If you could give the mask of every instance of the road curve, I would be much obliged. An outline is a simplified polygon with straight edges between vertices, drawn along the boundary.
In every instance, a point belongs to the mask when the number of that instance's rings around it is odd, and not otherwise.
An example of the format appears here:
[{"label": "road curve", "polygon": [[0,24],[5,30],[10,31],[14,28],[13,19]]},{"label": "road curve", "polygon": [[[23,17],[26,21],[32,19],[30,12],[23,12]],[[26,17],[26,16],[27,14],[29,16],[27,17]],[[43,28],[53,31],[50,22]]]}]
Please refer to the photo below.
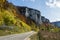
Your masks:
[{"label": "road curve", "polygon": [[21,34],[17,34],[5,36],[0,36],[0,40],[26,40],[32,35],[36,33],[37,32],[32,31],[30,32],[23,33]]}]

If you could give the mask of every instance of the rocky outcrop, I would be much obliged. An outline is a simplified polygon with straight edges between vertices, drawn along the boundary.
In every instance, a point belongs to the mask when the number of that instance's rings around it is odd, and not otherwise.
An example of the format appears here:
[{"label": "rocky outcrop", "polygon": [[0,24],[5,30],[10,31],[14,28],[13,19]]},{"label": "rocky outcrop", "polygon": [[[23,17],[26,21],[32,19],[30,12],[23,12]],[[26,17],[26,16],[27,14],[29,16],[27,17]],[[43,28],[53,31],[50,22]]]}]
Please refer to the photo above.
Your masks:
[{"label": "rocky outcrop", "polygon": [[49,19],[48,19],[43,16],[41,16],[41,19],[43,23],[50,23]]},{"label": "rocky outcrop", "polygon": [[41,24],[41,15],[40,11],[37,10],[32,8],[25,7],[23,6],[24,7],[18,6],[17,7],[17,8],[22,15],[26,16],[26,17],[31,19],[35,21],[36,24]]}]

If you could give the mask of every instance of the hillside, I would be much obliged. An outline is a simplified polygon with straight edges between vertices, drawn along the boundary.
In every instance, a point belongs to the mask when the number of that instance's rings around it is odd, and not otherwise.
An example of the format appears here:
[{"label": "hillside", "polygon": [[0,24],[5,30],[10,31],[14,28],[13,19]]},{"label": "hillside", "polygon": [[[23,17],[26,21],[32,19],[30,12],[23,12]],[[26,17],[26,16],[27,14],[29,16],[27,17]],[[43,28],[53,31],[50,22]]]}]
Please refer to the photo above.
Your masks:
[{"label": "hillside", "polygon": [[[19,18],[17,16],[18,11],[17,10],[15,6],[11,3],[7,3],[9,2],[5,0],[0,0],[0,4],[1,2],[0,7],[0,36],[5,35],[11,34],[20,33],[24,32],[31,31],[31,27],[24,22]],[[22,17],[21,15],[20,17]]]}]

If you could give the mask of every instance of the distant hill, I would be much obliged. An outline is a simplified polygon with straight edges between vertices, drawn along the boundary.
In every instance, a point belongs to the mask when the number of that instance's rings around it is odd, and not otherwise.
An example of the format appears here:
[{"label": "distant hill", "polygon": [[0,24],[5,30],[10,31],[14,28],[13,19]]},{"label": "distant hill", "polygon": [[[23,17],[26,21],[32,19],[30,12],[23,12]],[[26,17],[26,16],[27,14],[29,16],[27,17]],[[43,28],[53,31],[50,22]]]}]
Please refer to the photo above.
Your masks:
[{"label": "distant hill", "polygon": [[60,21],[55,21],[57,22],[52,22],[52,24],[58,27],[60,27]]}]

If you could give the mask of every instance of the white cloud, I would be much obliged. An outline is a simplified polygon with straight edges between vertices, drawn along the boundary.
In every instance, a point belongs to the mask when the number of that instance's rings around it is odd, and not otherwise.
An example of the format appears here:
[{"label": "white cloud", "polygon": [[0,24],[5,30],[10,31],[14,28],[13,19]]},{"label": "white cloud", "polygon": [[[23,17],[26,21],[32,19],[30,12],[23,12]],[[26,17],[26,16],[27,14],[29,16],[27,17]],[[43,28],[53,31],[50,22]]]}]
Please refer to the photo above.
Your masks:
[{"label": "white cloud", "polygon": [[48,0],[50,1],[46,2],[46,5],[50,7],[56,7],[60,8],[60,0]]},{"label": "white cloud", "polygon": [[35,2],[35,0],[22,0],[24,1],[28,1]]},{"label": "white cloud", "polygon": [[60,7],[60,1],[59,1],[57,2],[56,3],[56,7]]}]

